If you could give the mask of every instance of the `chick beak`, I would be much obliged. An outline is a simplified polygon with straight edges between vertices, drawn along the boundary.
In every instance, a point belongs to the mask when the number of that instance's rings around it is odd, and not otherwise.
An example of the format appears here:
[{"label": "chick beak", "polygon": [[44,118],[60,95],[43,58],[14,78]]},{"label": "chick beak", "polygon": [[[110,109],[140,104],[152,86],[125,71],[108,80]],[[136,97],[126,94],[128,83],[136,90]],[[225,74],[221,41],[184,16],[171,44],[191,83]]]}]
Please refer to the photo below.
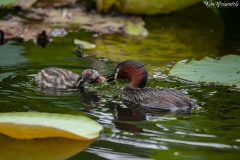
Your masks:
[{"label": "chick beak", "polygon": [[101,76],[100,76],[93,82],[95,83],[99,82],[106,81],[106,78],[105,78]]}]

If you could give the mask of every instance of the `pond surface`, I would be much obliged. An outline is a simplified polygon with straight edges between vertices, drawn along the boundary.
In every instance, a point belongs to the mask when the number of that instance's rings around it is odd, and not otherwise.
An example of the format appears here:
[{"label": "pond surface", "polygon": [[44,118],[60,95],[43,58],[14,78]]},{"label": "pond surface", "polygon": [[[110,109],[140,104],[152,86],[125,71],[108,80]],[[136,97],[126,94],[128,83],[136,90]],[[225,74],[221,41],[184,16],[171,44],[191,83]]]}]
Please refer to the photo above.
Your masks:
[{"label": "pond surface", "polygon": [[[174,15],[159,17],[145,17],[149,34],[145,39],[135,39],[116,34],[104,35],[93,38],[92,33],[83,31],[68,33],[66,37],[56,38],[44,49],[35,45],[32,41],[24,42],[19,42],[12,40],[0,47],[0,112],[42,112],[84,115],[96,120],[105,127],[100,138],[84,150],[68,159],[80,159],[149,159],[236,159],[240,154],[240,108],[239,93],[223,86],[205,86],[187,82],[165,75],[177,61],[186,60],[193,58],[200,59],[208,55],[214,58],[230,53],[225,51],[221,46],[224,33],[223,25],[216,15],[211,13],[212,20],[201,18],[196,22],[194,17],[186,17],[184,11]],[[61,90],[53,92],[48,90],[42,90],[38,88],[33,80],[34,76],[42,69],[48,67],[56,67],[65,68],[80,74],[84,69],[91,68],[96,69],[101,75],[106,76],[112,73],[118,63],[128,59],[138,60],[144,63],[149,72],[148,86],[174,87],[182,91],[192,98],[197,100],[200,108],[187,115],[161,114],[153,116],[143,114],[141,110],[122,105],[119,95],[121,89],[128,83],[124,81],[113,82],[106,84],[95,84],[86,88],[84,92],[80,93],[76,90]],[[97,49],[89,50],[81,50],[82,54],[78,55],[72,43],[75,38],[91,42],[97,45]],[[179,23],[179,16],[182,16]]]}]

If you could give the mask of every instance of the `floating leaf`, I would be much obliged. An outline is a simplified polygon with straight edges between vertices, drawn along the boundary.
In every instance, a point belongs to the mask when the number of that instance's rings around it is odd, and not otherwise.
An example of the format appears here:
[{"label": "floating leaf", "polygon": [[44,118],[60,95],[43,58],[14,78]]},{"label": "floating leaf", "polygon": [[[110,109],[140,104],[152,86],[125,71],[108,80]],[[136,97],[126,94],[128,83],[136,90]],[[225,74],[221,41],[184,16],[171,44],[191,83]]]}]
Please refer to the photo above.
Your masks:
[{"label": "floating leaf", "polygon": [[89,140],[96,139],[99,135],[103,128],[102,126],[95,121],[83,116],[65,115],[61,114],[45,113],[39,113],[19,112],[17,113],[0,113],[0,133],[7,135],[14,138],[23,139],[45,138],[52,137],[60,137],[81,140]]},{"label": "floating leaf", "polygon": [[15,4],[13,5],[15,6],[19,6],[24,9],[30,8],[37,0],[17,0]]},{"label": "floating leaf", "polygon": [[92,143],[94,141],[82,141],[64,138],[47,138],[43,139],[25,140],[16,139],[2,135],[0,133],[0,143],[1,141],[0,151],[1,159],[14,160],[18,159],[25,160],[52,160],[67,159],[72,156],[80,152],[86,147]]},{"label": "floating leaf", "polygon": [[175,76],[192,81],[199,82],[212,82],[217,83],[222,85],[226,85],[237,86],[237,88],[240,88],[240,56],[236,55],[226,55],[228,56],[224,56],[219,60],[217,60],[207,57],[199,61],[193,60],[186,64],[182,62],[179,62],[174,66],[170,72],[170,75]]},{"label": "floating leaf", "polygon": [[12,4],[17,1],[15,0],[3,0],[5,1],[1,0],[0,2],[0,6],[4,6],[7,5]]},{"label": "floating leaf", "polygon": [[91,49],[96,47],[97,46],[93,44],[88,42],[77,39],[74,39],[74,43],[75,45],[81,47],[79,48],[87,49]]},{"label": "floating leaf", "polygon": [[132,14],[144,14],[151,15],[155,14],[164,13],[164,14],[172,12],[178,10],[188,7],[201,1],[202,0],[184,0],[180,1],[172,0],[171,1],[167,0],[155,0],[150,2],[145,0],[121,0],[123,1],[115,0],[96,0],[97,5],[97,9],[100,13],[100,11],[106,12],[115,7],[123,13]]}]

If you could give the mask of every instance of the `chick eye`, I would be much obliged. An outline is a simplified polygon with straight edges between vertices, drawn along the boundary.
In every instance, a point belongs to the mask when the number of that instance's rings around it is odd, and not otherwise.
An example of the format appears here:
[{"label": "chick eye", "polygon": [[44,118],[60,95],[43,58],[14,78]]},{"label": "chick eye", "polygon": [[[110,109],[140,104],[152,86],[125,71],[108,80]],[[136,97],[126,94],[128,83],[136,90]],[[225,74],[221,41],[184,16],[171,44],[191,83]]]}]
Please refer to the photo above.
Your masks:
[{"label": "chick eye", "polygon": [[88,80],[87,78],[87,82],[92,82],[93,80],[93,78],[91,76]]}]

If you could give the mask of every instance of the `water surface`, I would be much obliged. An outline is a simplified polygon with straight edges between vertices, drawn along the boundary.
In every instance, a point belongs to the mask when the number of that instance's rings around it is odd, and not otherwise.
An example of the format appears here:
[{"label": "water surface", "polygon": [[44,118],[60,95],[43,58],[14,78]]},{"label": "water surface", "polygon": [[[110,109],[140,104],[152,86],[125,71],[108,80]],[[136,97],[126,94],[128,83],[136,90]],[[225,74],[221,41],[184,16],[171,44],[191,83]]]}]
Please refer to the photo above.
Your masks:
[{"label": "water surface", "polygon": [[[204,18],[200,21],[202,25],[196,25],[194,19],[186,17],[180,22],[175,21],[179,15],[185,16],[183,11],[177,16],[173,15],[171,20],[167,17],[145,17],[150,35],[144,39],[127,38],[119,34],[103,35],[96,38],[91,37],[93,33],[83,31],[73,32],[62,38],[56,38],[44,49],[36,45],[31,41],[21,43],[13,40],[9,41],[6,45],[0,46],[0,108],[1,112],[44,112],[70,114],[77,115],[81,114],[91,117],[104,126],[104,131],[100,138],[83,151],[69,158],[70,159],[137,159],[141,160],[150,159],[235,159],[239,156],[240,144],[240,129],[239,120],[240,110],[239,93],[223,86],[205,86],[187,82],[165,75],[177,61],[186,60],[193,58],[200,59],[207,55],[215,58],[227,54],[218,47],[222,45],[224,26],[219,26],[222,22],[213,15],[215,22],[207,25],[203,24]],[[85,93],[74,90],[63,90],[53,91],[38,89],[32,78],[42,69],[48,67],[56,67],[65,68],[80,74],[84,69],[91,68],[98,70],[101,75],[106,76],[110,74],[118,63],[127,59],[135,59],[144,63],[149,72],[149,79],[148,86],[174,87],[182,91],[192,98],[197,100],[200,108],[187,115],[161,114],[153,116],[144,114],[141,110],[123,105],[119,97],[120,90],[128,83],[124,81],[113,82],[106,84],[95,84],[85,89]],[[77,56],[73,44],[74,37],[97,44],[97,48],[93,50],[81,50],[86,56]]]}]

